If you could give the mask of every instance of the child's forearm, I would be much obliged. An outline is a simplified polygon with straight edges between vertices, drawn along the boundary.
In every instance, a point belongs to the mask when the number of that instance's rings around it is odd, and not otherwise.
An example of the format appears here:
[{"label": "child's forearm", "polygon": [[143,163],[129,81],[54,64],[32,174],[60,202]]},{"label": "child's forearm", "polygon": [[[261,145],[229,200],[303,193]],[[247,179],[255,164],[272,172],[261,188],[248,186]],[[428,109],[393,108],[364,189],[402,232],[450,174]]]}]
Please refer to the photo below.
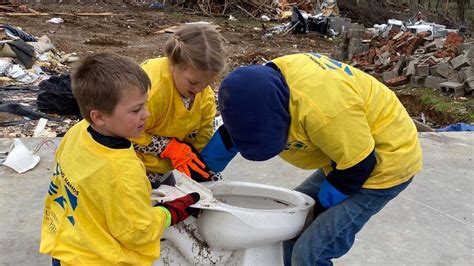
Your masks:
[{"label": "child's forearm", "polygon": [[134,142],[134,147],[135,151],[139,153],[150,154],[157,156],[163,152],[163,151],[170,141],[171,139],[167,137],[157,136],[152,136],[151,141],[147,146],[136,144]]}]

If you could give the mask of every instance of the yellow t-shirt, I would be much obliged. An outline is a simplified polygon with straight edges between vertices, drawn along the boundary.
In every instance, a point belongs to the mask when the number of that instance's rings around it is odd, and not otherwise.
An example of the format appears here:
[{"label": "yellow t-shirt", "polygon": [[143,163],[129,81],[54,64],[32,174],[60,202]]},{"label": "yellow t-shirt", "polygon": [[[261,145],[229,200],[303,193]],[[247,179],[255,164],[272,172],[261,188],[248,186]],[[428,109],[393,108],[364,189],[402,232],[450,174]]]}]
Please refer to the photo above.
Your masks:
[{"label": "yellow t-shirt", "polygon": [[[168,57],[147,60],[141,66],[151,79],[151,89],[149,96],[147,108],[150,114],[145,124],[144,132],[140,137],[131,139],[135,143],[146,146],[150,143],[153,135],[178,139],[191,144],[200,151],[206,145],[213,133],[213,121],[216,113],[216,109],[214,93],[208,85],[202,92],[197,94],[190,110],[186,110],[179,93],[175,87],[172,75],[170,70]],[[160,173],[165,173],[173,169],[169,160],[160,158],[150,154],[146,154],[138,153],[139,158],[143,161],[148,171]]]},{"label": "yellow t-shirt", "polygon": [[60,260],[62,264],[97,265],[121,265],[125,264],[150,265],[160,255],[160,239],[166,225],[166,213],[161,209],[150,206],[151,187],[145,173],[145,169],[132,147],[125,149],[111,149],[96,142],[87,131],[88,123],[83,120],[71,128],[64,137],[56,153],[56,163],[46,198],[43,218],[40,251]]},{"label": "yellow t-shirt", "polygon": [[322,55],[309,53],[285,56],[272,60],[279,68],[285,78],[290,90],[290,100],[289,109],[291,118],[287,147],[280,155],[283,159],[300,168],[309,169],[323,168],[327,174],[331,171],[330,160],[336,161],[339,170],[350,168],[364,159],[375,149],[377,164],[370,177],[364,184],[363,188],[388,188],[403,183],[416,174],[422,168],[422,154],[415,126],[405,109],[392,91],[368,74]]}]

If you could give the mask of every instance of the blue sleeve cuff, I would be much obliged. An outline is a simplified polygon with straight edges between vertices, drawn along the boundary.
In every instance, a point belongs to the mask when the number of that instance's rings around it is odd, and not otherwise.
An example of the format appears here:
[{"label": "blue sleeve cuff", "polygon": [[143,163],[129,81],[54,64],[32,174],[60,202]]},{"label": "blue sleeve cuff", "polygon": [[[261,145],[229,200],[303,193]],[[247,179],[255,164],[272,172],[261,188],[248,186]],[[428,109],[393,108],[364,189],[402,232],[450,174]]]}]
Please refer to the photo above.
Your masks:
[{"label": "blue sleeve cuff", "polygon": [[318,196],[318,198],[320,202],[323,207],[328,208],[332,207],[338,204],[347,198],[348,196],[342,193],[338,190],[330,183],[329,183],[326,178],[321,184],[320,189]]},{"label": "blue sleeve cuff", "polygon": [[[214,172],[219,172],[223,171],[228,164],[235,156],[238,152],[237,148],[233,144],[230,148],[229,145],[226,146],[221,133],[221,130],[217,130],[214,134],[208,143],[201,152],[201,155],[204,161],[208,168]],[[227,143],[231,143],[228,140]]]}]

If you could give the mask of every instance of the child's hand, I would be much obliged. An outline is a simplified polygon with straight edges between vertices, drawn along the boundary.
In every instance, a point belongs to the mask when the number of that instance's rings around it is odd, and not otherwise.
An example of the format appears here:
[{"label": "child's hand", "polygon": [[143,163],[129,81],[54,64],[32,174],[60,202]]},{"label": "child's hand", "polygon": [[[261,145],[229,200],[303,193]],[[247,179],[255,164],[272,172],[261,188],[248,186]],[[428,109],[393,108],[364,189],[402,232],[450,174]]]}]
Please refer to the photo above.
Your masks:
[{"label": "child's hand", "polygon": [[173,138],[168,144],[164,150],[160,155],[160,158],[169,158],[174,168],[191,178],[199,182],[206,181],[205,179],[208,179],[210,175],[208,168],[202,160],[199,153],[191,144],[185,143]]},{"label": "child's hand", "polygon": [[171,225],[176,224],[184,220],[192,214],[195,209],[189,208],[189,206],[199,201],[200,197],[199,193],[194,192],[184,196],[168,202],[159,203],[154,206],[158,206],[167,210],[171,217]]}]

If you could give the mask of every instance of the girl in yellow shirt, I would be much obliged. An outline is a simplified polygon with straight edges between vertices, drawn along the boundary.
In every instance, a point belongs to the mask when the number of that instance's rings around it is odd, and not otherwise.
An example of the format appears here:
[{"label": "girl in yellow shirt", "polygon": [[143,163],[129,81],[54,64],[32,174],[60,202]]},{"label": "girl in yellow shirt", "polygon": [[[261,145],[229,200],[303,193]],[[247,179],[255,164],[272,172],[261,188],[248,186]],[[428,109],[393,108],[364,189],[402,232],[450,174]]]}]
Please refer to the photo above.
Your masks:
[{"label": "girl in yellow shirt", "polygon": [[162,183],[174,186],[175,182],[171,170],[176,169],[198,181],[204,181],[219,177],[213,173],[212,174],[199,157],[199,151],[207,144],[213,132],[213,123],[216,111],[214,92],[209,85],[223,70],[225,66],[225,60],[222,36],[214,29],[206,25],[190,24],[179,29],[166,43],[164,48],[166,57],[147,60],[141,65],[151,80],[151,89],[148,101],[148,108],[150,115],[145,124],[144,132],[140,137],[131,139],[139,157],[145,164],[148,176],[153,188],[157,188]]}]

